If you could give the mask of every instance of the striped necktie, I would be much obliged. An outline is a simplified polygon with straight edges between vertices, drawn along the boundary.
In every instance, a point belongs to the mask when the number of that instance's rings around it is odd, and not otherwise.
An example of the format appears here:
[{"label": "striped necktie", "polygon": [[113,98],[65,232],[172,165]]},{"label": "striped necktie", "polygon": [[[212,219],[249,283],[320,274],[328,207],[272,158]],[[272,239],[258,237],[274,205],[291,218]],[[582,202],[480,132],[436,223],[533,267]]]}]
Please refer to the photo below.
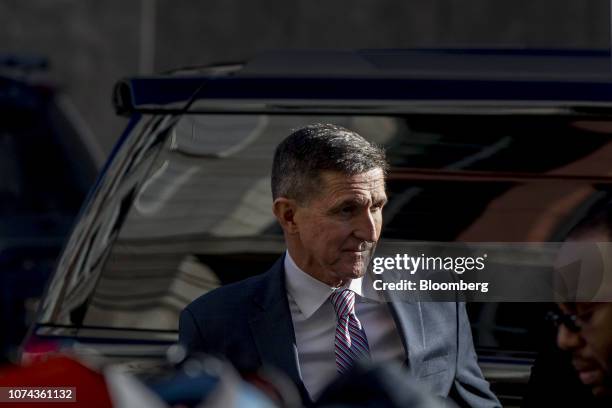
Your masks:
[{"label": "striped necktie", "polygon": [[360,322],[355,314],[355,293],[348,289],[338,289],[329,296],[337,315],[337,324],[335,334],[335,349],[336,365],[339,373],[345,373],[357,360],[369,359],[370,355],[368,341],[365,333]]}]

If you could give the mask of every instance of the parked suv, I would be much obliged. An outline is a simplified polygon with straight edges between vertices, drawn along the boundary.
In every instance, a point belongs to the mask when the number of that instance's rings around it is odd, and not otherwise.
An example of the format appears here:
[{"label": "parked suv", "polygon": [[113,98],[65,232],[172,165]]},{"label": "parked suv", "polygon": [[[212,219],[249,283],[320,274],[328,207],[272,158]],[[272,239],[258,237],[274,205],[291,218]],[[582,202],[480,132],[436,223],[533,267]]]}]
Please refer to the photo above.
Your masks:
[{"label": "parked suv", "polygon": [[[385,147],[391,164],[382,239],[445,242],[537,242],[562,240],[570,227],[593,203],[609,197],[612,184],[612,77],[608,69],[611,56],[604,52],[456,50],[366,50],[358,51],[317,51],[267,53],[244,64],[179,71],[165,75],[131,78],[117,83],[114,100],[117,111],[131,119],[80,215],[44,297],[37,320],[24,346],[24,358],[33,357],[42,339],[87,355],[128,362],[134,371],[147,371],[160,362],[168,346],[177,341],[178,314],[183,307],[202,293],[266,270],[284,250],[282,233],[271,212],[270,169],[274,147],[295,128],[319,122],[340,124]],[[505,405],[520,402],[541,330],[545,304],[486,303],[469,305],[475,342],[483,370]]]}]

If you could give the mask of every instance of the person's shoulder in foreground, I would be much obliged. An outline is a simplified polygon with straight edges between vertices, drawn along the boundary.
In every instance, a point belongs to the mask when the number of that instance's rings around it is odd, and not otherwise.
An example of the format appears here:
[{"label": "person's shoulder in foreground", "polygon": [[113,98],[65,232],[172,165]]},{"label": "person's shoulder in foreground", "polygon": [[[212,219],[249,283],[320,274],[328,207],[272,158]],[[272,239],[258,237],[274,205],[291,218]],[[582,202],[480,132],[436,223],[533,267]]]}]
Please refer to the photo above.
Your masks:
[{"label": "person's shoulder in foreground", "polygon": [[210,292],[196,300],[183,311],[179,326],[180,340],[190,351],[222,354],[242,371],[252,371],[264,366],[274,366],[284,372],[298,387],[305,401],[314,400],[328,383],[363,359],[377,363],[394,362],[404,366],[428,391],[440,397],[451,398],[461,406],[484,407],[500,406],[478,366],[465,307],[462,303],[367,302],[359,289],[382,231],[382,210],[387,201],[385,179],[389,167],[383,150],[352,131],[335,125],[310,125],[294,132],[281,142],[275,151],[272,168],[272,211],[281,227],[287,249],[286,254],[266,274]]}]

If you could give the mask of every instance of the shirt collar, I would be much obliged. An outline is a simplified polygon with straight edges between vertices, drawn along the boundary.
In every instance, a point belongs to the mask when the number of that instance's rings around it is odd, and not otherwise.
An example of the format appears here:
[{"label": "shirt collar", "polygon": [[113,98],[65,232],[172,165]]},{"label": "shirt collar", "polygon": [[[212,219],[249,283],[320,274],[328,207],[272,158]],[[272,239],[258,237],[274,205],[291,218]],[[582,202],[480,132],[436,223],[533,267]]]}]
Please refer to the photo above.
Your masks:
[{"label": "shirt collar", "polygon": [[344,286],[356,293],[358,296],[363,297],[363,287],[362,289],[363,283],[363,277],[351,280],[349,284]]},{"label": "shirt collar", "polygon": [[[298,267],[287,250],[286,252],[284,263],[287,290],[304,316],[308,318],[314,314],[336,289],[318,280],[302,270]],[[354,291],[357,295],[362,296],[362,278],[352,280],[342,287]]]}]

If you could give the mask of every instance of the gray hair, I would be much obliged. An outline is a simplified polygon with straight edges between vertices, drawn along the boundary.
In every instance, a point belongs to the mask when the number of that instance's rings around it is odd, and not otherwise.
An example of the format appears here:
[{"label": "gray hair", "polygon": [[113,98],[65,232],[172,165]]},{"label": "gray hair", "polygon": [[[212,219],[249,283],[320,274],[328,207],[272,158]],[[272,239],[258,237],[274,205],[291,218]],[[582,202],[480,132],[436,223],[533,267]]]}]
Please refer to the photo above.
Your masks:
[{"label": "gray hair", "polygon": [[386,174],[388,167],[384,150],[365,139],[357,133],[337,125],[329,124],[315,124],[296,130],[278,145],[274,155],[271,184],[273,199],[280,197],[292,198],[302,203],[306,202],[320,182],[320,172],[325,171],[334,171],[350,176],[379,168]]}]

